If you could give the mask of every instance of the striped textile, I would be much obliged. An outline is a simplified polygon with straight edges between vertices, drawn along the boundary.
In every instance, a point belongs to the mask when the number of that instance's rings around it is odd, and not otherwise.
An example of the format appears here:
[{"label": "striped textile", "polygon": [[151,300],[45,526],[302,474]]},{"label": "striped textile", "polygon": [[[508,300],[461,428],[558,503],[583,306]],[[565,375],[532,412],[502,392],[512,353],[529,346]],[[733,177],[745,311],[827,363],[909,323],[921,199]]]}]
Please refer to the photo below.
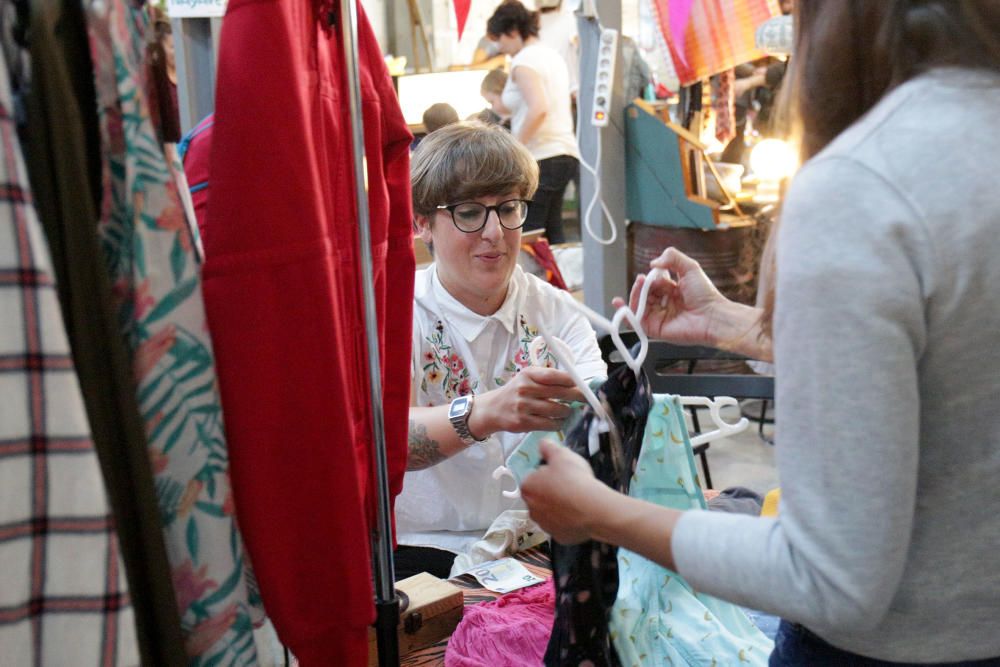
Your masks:
[{"label": "striped textile", "polygon": [[755,47],[755,30],[763,22],[779,13],[777,0],[650,0],[660,29],[668,47],[680,84],[687,85],[732,68],[736,65],[767,55]]},{"label": "striped textile", "polygon": [[69,349],[43,233],[31,202],[26,173],[11,116],[10,87],[5,62],[0,58],[0,398],[0,664],[23,666],[93,666],[135,665],[139,663],[132,610],[106,495]]}]

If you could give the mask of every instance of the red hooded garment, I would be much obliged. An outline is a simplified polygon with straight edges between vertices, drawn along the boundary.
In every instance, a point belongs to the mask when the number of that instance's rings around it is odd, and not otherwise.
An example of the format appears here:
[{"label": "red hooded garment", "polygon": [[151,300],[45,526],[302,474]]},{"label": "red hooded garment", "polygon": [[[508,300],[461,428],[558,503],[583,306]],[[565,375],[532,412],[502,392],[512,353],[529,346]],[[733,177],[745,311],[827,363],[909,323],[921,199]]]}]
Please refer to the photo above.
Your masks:
[{"label": "red hooded garment", "polygon": [[[333,4],[308,0],[230,0],[221,33],[215,121],[211,150],[211,192],[205,229],[204,297],[217,358],[238,519],[259,583],[265,606],[281,638],[305,666],[366,664],[366,628],[374,617],[368,530],[374,519],[371,427],[350,126],[339,17]],[[411,139],[374,36],[359,2],[359,50],[375,280],[391,496],[399,493],[405,470],[414,271],[408,149]]]}]

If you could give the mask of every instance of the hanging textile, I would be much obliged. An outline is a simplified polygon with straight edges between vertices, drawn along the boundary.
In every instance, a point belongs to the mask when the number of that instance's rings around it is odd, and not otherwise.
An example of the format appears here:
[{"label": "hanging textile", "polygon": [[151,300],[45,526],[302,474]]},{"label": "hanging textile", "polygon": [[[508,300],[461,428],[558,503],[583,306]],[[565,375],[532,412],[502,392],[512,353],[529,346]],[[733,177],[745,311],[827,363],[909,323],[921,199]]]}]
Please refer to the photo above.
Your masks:
[{"label": "hanging textile", "polygon": [[754,34],[760,24],[779,13],[776,0],[650,0],[661,32],[667,44],[680,84],[685,86],[748,61],[766,55],[756,48]]},{"label": "hanging textile", "polygon": [[711,81],[712,101],[712,108],[715,120],[715,138],[724,145],[736,136],[735,105],[735,70],[729,69],[712,77]]},{"label": "hanging textile", "polygon": [[131,350],[137,394],[148,437],[149,458],[155,473],[160,512],[189,664],[250,664],[255,661],[247,562],[237,530],[228,474],[228,454],[215,378],[213,354],[205,320],[197,259],[198,230],[179,191],[186,188],[177,160],[159,144],[149,113],[144,60],[149,8],[115,0],[90,3],[87,16],[91,40],[103,153],[103,193],[99,235],[113,284],[119,326]]},{"label": "hanging textile", "polygon": [[[367,626],[374,618],[368,527],[374,525],[373,450],[350,127],[338,12],[329,2],[232,0],[221,33],[211,156],[211,187],[205,231],[205,297],[218,364],[239,517],[268,613],[281,638],[304,665],[359,665],[367,660]],[[390,496],[401,490],[406,461],[414,268],[408,150],[411,139],[371,27],[359,2],[358,41],[376,306],[378,320]]]},{"label": "hanging textile", "polygon": [[[111,283],[96,234],[97,204],[100,198],[100,146],[92,70],[83,9],[79,2],[32,1],[30,8],[30,58],[14,58],[21,66],[16,80],[26,107],[27,166],[39,217],[48,240],[60,303],[94,443],[99,458],[113,511],[129,584],[142,665],[174,667],[186,664],[186,660],[142,419],[139,413],[129,353],[120,332],[111,298]],[[3,34],[7,62],[21,49],[12,35]],[[13,33],[25,34],[22,25]]]},{"label": "hanging textile", "polygon": [[32,201],[13,121],[10,88],[5,61],[0,61],[0,312],[0,459],[0,620],[1,662],[12,665],[136,665],[139,660],[134,621],[122,561],[97,457],[95,453],[59,307],[52,268]]},{"label": "hanging textile", "polygon": [[[628,550],[618,551],[619,589],[611,614],[610,629],[616,651],[623,664],[679,665],[767,665],[773,644],[736,605],[694,591],[678,574]],[[676,397],[656,395],[645,427],[642,448],[629,491],[630,496],[679,510],[707,508],[698,480],[682,406]]]},{"label": "hanging textile", "polygon": [[[613,647],[608,625],[619,584],[616,546],[591,540],[577,545],[563,545],[552,541],[553,575],[556,587],[556,616],[545,658],[547,667],[592,664],[596,666],[617,666],[621,664]],[[605,425],[588,406],[567,437],[565,445],[587,459],[597,479],[619,492],[627,493],[642,443],[643,434],[651,403],[649,384],[644,374],[639,377],[624,363],[612,372],[596,394],[612,422]]]}]

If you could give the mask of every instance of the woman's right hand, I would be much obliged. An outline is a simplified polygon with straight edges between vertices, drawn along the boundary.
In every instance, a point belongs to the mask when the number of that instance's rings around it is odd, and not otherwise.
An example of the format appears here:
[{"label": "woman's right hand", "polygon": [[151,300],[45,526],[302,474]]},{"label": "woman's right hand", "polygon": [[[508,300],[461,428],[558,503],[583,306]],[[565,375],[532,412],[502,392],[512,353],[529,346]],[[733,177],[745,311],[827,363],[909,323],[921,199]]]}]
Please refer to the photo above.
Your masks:
[{"label": "woman's right hand", "polygon": [[510,432],[553,431],[559,429],[571,410],[563,401],[583,401],[583,396],[568,373],[559,369],[529,366],[522,369],[504,386],[478,396],[470,416],[469,427],[474,435],[481,438],[499,431]]},{"label": "woman's right hand", "polygon": [[[683,345],[698,345],[715,346],[717,338],[717,328],[725,306],[731,303],[714,285],[697,262],[672,246],[651,262],[651,267],[662,270],[651,285],[642,322],[643,328],[649,337]],[[640,274],[632,287],[629,303],[631,310],[637,311],[641,290],[648,277]],[[616,308],[624,305],[624,301],[616,297],[614,304]],[[667,277],[667,271],[677,278]]]}]

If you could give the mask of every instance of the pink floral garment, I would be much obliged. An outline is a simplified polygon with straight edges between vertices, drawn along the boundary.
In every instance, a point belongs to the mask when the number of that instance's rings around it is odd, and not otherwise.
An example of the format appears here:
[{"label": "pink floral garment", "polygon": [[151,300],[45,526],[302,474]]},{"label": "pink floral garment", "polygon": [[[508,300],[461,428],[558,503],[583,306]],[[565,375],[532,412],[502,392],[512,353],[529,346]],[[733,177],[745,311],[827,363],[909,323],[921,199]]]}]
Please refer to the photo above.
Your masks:
[{"label": "pink floral garment", "polygon": [[159,144],[149,114],[146,92],[145,44],[149,23],[146,8],[121,0],[92,0],[87,7],[104,157],[103,198],[99,234],[112,279],[121,329],[131,347],[139,401],[146,425],[150,457],[181,620],[192,665],[255,665],[251,613],[258,613],[249,600],[249,566],[236,525],[228,469],[228,458],[212,354],[201,295],[196,230],[177,185],[183,182],[180,164]]}]

